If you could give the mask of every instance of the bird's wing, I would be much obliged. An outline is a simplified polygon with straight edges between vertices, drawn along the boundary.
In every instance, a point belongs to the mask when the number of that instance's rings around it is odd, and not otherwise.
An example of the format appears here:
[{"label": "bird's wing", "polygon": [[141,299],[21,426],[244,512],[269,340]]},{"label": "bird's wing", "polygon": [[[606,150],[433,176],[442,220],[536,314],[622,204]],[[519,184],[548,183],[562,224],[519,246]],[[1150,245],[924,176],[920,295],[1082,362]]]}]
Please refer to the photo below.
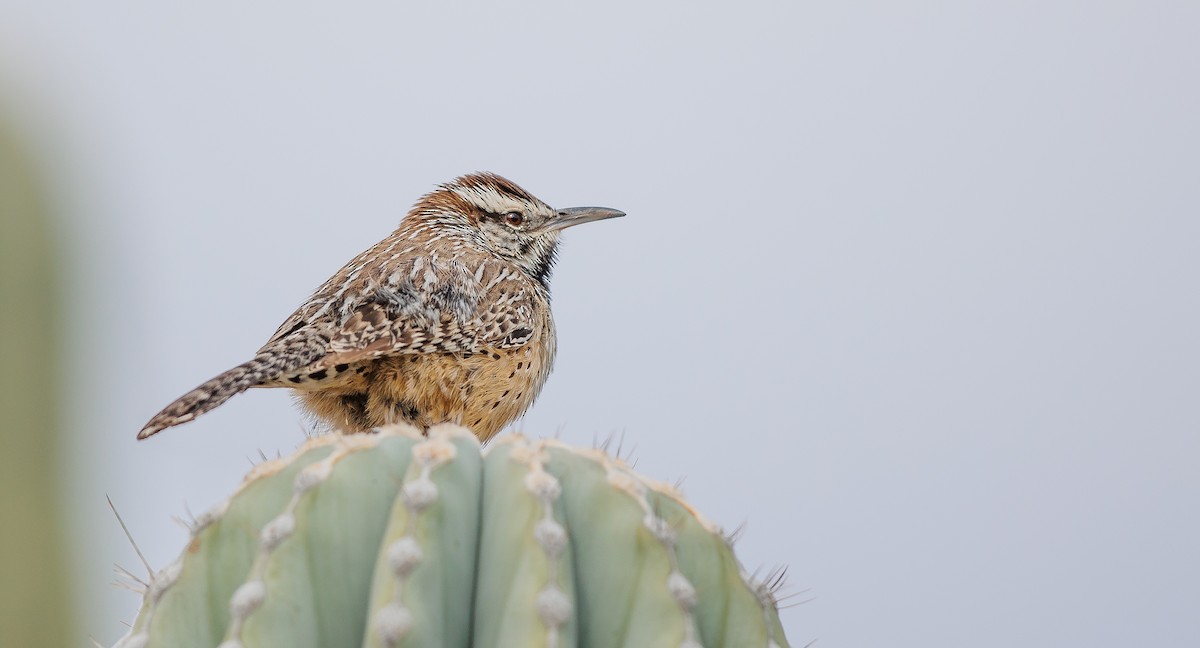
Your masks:
[{"label": "bird's wing", "polygon": [[[376,251],[376,247],[365,250],[345,264],[340,270],[331,276],[310,296],[308,300],[283,322],[258,352],[263,353],[274,344],[306,329],[322,329],[335,323],[340,308],[345,307],[355,296],[350,292],[357,278],[364,276],[375,276],[389,271],[384,267],[387,263]],[[406,268],[410,268],[413,264],[411,259]]]},{"label": "bird's wing", "polygon": [[418,271],[392,285],[375,286],[359,305],[349,309],[346,317],[331,334],[327,355],[300,369],[296,373],[311,372],[340,365],[349,365],[384,356],[431,353],[480,353],[490,349],[506,349],[522,346],[532,339],[535,328],[535,289],[521,272],[494,262],[480,264],[473,272],[466,264],[426,262]]},{"label": "bird's wing", "polygon": [[350,291],[324,296],[320,289],[311,301],[291,316],[253,359],[227,371],[182,396],[149,421],[138,436],[142,439],[166,428],[194,419],[248,388],[260,386],[304,388],[344,374],[350,365],[388,355],[431,353],[474,353],[519,347],[531,341],[539,321],[536,316],[539,296],[533,283],[519,270],[494,261],[482,262],[472,271],[463,263],[414,260],[398,274],[388,275],[383,284],[369,284],[355,291],[353,300],[340,297]]}]

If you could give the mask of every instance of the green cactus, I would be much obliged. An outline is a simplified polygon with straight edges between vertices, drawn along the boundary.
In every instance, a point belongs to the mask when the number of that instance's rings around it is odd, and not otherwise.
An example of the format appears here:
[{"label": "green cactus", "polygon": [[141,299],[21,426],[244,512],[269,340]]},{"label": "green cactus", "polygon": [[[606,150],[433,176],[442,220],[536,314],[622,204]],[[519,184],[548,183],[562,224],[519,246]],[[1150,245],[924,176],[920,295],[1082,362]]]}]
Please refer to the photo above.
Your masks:
[{"label": "green cactus", "polygon": [[226,648],[273,646],[328,648],[345,646],[652,647],[786,646],[770,587],[755,583],[741,568],[720,530],[696,514],[671,487],[647,481],[601,451],[573,448],[552,440],[531,441],[514,435],[491,445],[485,454],[470,431],[445,424],[422,436],[414,428],[396,426],[371,435],[325,436],[308,441],[294,456],[260,464],[227,502],[197,521],[181,558],[154,576],[130,633],[116,645],[120,648],[215,646]]}]

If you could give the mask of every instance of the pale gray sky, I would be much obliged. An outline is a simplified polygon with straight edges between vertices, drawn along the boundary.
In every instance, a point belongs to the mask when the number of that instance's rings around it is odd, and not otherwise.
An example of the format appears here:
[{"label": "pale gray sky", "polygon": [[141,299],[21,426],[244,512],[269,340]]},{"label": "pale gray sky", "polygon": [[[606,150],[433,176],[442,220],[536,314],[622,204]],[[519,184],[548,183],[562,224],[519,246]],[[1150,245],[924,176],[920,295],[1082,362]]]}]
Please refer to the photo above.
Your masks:
[{"label": "pale gray sky", "polygon": [[85,631],[111,643],[136,611],[137,597],[110,587],[110,563],[137,564],[103,500],[110,493],[155,566],[173,559],[186,537],[169,517],[208,508],[233,489],[259,449],[288,451],[301,439],[300,416],[284,392],[250,392],[198,421],[141,444],[133,436],[152,413],[199,382],[248,357],[307,294],[351,256],[388,233],[414,199],[437,183],[476,169],[500,172],[554,205],[599,204],[624,209],[628,218],[569,231],[553,286],[560,339],[559,367],[521,428],[580,444],[621,432],[646,475],[683,484],[696,507],[727,527],[747,523],[738,554],[749,567],[790,564],[790,587],[813,601],[782,612],[792,645],[849,646],[1200,646],[1200,341],[1200,119],[1200,4],[1181,2],[660,3],[606,2],[599,7],[519,3],[400,8],[396,3],[191,2],[0,1],[0,95],[22,115],[49,163],[72,252],[75,437],[67,469]]}]

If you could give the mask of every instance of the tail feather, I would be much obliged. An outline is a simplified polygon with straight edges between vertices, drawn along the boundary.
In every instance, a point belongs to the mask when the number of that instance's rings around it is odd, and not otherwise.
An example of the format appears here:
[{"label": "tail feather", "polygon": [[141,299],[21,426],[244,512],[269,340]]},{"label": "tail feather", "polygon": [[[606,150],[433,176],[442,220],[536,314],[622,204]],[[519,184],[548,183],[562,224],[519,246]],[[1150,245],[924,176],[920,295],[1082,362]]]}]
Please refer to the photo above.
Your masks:
[{"label": "tail feather", "polygon": [[206,382],[179,398],[153,417],[138,434],[138,439],[144,439],[167,428],[187,422],[219,406],[235,395],[251,387],[257,382],[251,377],[255,374],[254,367],[259,362],[257,358],[231,369]]},{"label": "tail feather", "polygon": [[253,359],[226,371],[204,383],[176,400],[153,417],[136,436],[140,441],[163,430],[189,421],[221,405],[234,396],[250,388],[276,380],[285,373],[307,365],[323,356],[326,351],[328,340],[317,336],[294,336],[280,341],[263,350]]}]

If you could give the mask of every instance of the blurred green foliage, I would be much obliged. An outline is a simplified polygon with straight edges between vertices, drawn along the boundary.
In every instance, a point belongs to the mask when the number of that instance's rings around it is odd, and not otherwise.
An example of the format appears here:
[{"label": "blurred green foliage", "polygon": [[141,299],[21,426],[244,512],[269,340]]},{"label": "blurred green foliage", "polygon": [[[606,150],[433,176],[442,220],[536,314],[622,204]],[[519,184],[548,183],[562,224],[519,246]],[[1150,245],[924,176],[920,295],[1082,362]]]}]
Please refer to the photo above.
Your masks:
[{"label": "blurred green foliage", "polygon": [[29,157],[21,142],[0,122],[0,521],[0,647],[79,646],[80,638],[76,638],[67,578],[67,555],[63,527],[60,457],[62,438],[60,369],[60,281],[58,259],[44,200]]}]

